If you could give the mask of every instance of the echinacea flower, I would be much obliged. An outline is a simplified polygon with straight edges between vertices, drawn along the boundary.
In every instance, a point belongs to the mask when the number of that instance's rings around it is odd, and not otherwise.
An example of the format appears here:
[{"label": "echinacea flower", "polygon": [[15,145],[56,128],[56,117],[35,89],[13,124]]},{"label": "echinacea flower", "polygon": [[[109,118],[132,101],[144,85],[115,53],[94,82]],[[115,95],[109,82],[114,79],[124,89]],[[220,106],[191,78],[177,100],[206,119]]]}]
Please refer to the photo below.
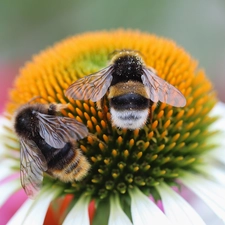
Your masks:
[{"label": "echinacea flower", "polygon": [[[41,96],[40,103],[69,103],[68,108],[61,111],[63,116],[74,118],[86,125],[92,135],[79,141],[78,145],[91,164],[91,168],[86,177],[81,181],[72,183],[64,183],[44,174],[43,186],[39,195],[33,200],[26,200],[7,224],[43,224],[47,219],[46,212],[51,209],[56,212],[57,221],[65,225],[73,224],[114,225],[142,225],[151,224],[155,225],[168,224],[178,225],[183,224],[189,225],[193,224],[200,225],[207,224],[207,221],[203,221],[192,206],[179,194],[183,186],[187,187],[205,202],[218,217],[225,221],[225,173],[223,169],[225,162],[224,152],[225,112],[225,105],[218,102],[211,83],[205,76],[204,71],[197,68],[197,63],[181,48],[171,41],[152,35],[135,31],[115,30],[117,31],[89,33],[69,38],[35,56],[21,71],[10,94],[10,99],[6,110],[7,116],[5,125],[1,135],[1,152],[0,179],[19,172],[20,160],[19,154],[20,144],[12,129],[11,117],[20,105],[27,103],[32,97]],[[143,128],[134,130],[120,129],[112,126],[109,110],[104,117],[102,111],[97,108],[95,103],[91,101],[75,101],[64,96],[64,92],[73,81],[100,70],[107,65],[110,53],[121,49],[131,49],[140,52],[144,59],[147,66],[154,68],[159,76],[180,90],[188,101],[184,108],[178,108],[162,103],[157,103],[152,106],[153,115]],[[0,205],[4,203],[10,195],[20,189],[19,176],[0,186]],[[62,212],[56,210],[69,195],[66,209]],[[158,201],[162,202],[162,210],[157,205]],[[180,191],[175,191],[175,186]]]}]

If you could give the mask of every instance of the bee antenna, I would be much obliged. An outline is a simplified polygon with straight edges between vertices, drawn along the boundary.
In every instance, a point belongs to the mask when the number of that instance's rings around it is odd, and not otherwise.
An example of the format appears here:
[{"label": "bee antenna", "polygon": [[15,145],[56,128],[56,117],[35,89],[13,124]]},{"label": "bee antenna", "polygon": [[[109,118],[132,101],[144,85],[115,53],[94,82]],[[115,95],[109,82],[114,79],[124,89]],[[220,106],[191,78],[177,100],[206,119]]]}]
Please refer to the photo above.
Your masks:
[{"label": "bee antenna", "polygon": [[142,55],[138,50],[130,49],[125,49],[127,48],[123,49],[117,49],[110,53],[108,57],[110,59],[116,54],[122,52],[120,53],[125,52],[134,52],[139,54]]},{"label": "bee antenna", "polygon": [[108,55],[108,57],[109,59],[113,57],[114,55],[124,50],[117,49],[115,50]]},{"label": "bee antenna", "polygon": [[36,101],[38,99],[42,99],[44,98],[40,96],[36,96],[32,98],[27,102],[27,104],[31,104],[31,102]]}]

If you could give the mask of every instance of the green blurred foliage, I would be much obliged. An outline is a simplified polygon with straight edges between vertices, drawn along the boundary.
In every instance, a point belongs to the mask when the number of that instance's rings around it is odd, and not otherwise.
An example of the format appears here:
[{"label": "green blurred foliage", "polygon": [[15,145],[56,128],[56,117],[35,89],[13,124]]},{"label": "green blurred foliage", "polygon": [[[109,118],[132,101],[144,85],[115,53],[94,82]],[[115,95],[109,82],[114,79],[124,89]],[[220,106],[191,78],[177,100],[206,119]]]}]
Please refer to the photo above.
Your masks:
[{"label": "green blurred foliage", "polygon": [[200,66],[206,69],[208,75],[213,81],[220,80],[224,77],[225,67],[225,0],[191,0],[187,1],[177,0],[111,0],[64,0],[66,1],[52,0],[0,0],[0,57],[1,61],[12,62],[16,60],[24,61],[30,59],[32,55],[62,39],[75,34],[88,31],[118,28],[132,28],[153,33],[172,39],[185,48],[194,58],[198,59]]}]

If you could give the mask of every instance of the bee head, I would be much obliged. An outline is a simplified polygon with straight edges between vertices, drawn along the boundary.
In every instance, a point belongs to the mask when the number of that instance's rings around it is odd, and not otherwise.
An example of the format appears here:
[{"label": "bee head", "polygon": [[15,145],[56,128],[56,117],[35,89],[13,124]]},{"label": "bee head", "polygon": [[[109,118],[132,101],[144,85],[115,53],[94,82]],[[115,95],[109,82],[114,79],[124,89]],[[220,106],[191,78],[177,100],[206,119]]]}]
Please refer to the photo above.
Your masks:
[{"label": "bee head", "polygon": [[22,135],[30,136],[34,131],[35,130],[36,130],[38,119],[36,116],[37,114],[37,112],[33,107],[29,106],[25,106],[18,110],[14,117],[14,128],[16,132],[19,136]]}]

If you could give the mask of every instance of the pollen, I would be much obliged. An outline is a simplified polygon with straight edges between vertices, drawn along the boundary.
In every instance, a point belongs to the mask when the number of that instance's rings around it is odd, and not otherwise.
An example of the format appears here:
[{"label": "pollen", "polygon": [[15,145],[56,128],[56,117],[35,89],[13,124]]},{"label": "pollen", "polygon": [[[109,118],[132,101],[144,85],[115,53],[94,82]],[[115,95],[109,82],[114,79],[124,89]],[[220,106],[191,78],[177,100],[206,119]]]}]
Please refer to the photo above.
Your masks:
[{"label": "pollen", "polygon": [[[174,184],[181,175],[183,170],[193,170],[195,165],[202,160],[202,153],[208,151],[211,146],[204,142],[206,138],[215,135],[207,129],[216,119],[209,116],[211,110],[217,102],[216,94],[211,83],[207,78],[203,70],[198,68],[197,62],[180,47],[170,40],[142,32],[129,30],[117,30],[113,31],[93,32],[68,38],[35,56],[21,70],[10,93],[10,99],[7,105],[7,112],[12,115],[20,105],[25,104],[34,97],[41,96],[34,102],[67,104],[67,108],[61,111],[62,116],[73,118],[86,125],[90,136],[78,141],[77,145],[91,165],[91,169],[81,182],[70,184],[59,183],[60,187],[65,185],[65,191],[79,195],[86,193],[94,198],[104,199],[115,193],[125,197],[129,188],[136,186],[147,193],[155,194],[154,187],[163,181],[169,184]],[[80,101],[67,98],[64,94],[69,85],[78,79],[96,72],[106,67],[113,51],[127,49],[140,52],[147,67],[151,67],[157,71],[157,75],[177,88],[186,97],[186,107],[173,107],[165,103],[158,102],[150,105],[149,116],[143,128],[134,130],[116,128],[112,123],[109,103],[107,99],[108,92],[104,98],[104,105],[100,109],[99,104],[90,100]],[[47,181],[57,184],[54,179]],[[15,149],[15,145],[10,148]]]}]

